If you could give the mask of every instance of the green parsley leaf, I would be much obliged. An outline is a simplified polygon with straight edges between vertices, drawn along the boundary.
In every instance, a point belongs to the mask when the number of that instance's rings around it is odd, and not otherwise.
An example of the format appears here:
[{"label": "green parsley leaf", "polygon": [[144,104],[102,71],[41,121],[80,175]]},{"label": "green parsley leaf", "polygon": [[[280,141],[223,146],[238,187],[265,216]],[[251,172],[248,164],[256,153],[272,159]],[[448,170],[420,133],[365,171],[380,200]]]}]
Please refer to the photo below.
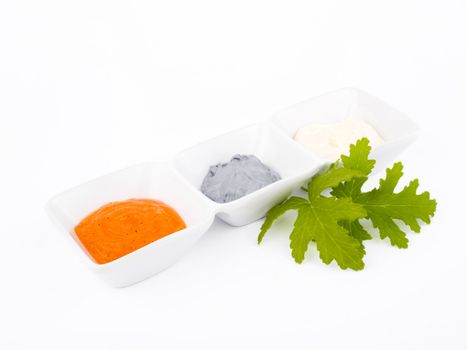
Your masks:
[{"label": "green parsley leaf", "polygon": [[[389,238],[392,245],[401,248],[408,248],[408,240],[405,233],[397,224],[395,220],[400,220],[416,233],[420,232],[419,220],[429,224],[436,209],[436,201],[431,199],[428,192],[417,194],[419,184],[418,179],[413,180],[400,193],[394,193],[396,187],[403,174],[403,165],[399,161],[386,171],[386,178],[380,180],[379,188],[376,188],[369,192],[362,192],[362,186],[366,178],[353,179],[340,184],[333,189],[332,194],[339,198],[351,198],[353,202],[361,204],[367,211],[367,217],[379,231],[381,239]],[[343,168],[359,170],[369,175],[376,161],[368,159],[371,148],[367,139],[362,139],[350,147],[350,157],[342,156]],[[355,232],[362,240],[372,238],[364,229],[357,228]],[[357,225],[354,223],[343,223],[344,227],[348,225]]]},{"label": "green parsley leaf", "polygon": [[294,227],[290,235],[290,246],[292,250],[292,256],[298,264],[304,260],[305,254],[311,241],[315,241],[322,261],[327,264],[335,260],[342,269],[350,268],[356,270],[364,269],[363,257],[365,252],[359,240],[352,237],[346,229],[338,223],[342,221],[353,221],[366,216],[366,212],[361,205],[352,202],[350,198],[340,198],[327,197],[320,195],[324,190],[336,186],[343,181],[348,181],[358,176],[365,176],[361,171],[339,167],[333,164],[324,172],[313,177],[308,186],[308,199],[297,197],[291,197],[280,204],[272,208],[267,214],[258,239],[260,244],[265,234],[270,228],[275,220],[289,210],[294,210],[298,212]]},{"label": "green parsley leaf", "polygon": [[367,180],[376,162],[375,160],[370,160],[369,155],[371,151],[371,147],[369,145],[369,140],[366,138],[362,138],[354,144],[350,145],[350,149],[349,156],[341,155],[341,161],[344,168],[349,169],[358,170],[365,174],[365,176],[347,181],[341,183],[334,187],[332,194],[337,197],[351,197],[353,198],[361,193],[361,189],[363,185]]},{"label": "green parsley leaf", "polygon": [[[420,232],[419,220],[429,224],[436,209],[436,202],[427,191],[417,195],[418,179],[413,180],[401,192],[395,193],[395,189],[403,173],[402,163],[395,163],[392,168],[386,169],[386,177],[380,180],[379,187],[365,193],[361,190],[376,163],[369,158],[371,149],[368,139],[364,138],[350,146],[349,156],[342,155],[341,160],[332,164],[324,171],[314,176],[309,182],[305,190],[308,194],[307,198],[293,196],[272,208],[267,213],[258,238],[259,244],[278,217],[290,210],[298,211],[290,237],[290,246],[294,260],[299,264],[303,261],[310,242],[315,241],[321,260],[329,265],[334,259],[342,269],[362,270],[364,266],[363,257],[365,253],[363,242],[372,238],[361,224],[359,219],[368,218],[379,231],[382,239],[389,238],[391,244],[403,248],[407,247],[408,243],[405,232],[399,227],[396,220],[402,221],[413,231]],[[331,196],[324,196],[323,191],[332,189]]]},{"label": "green parsley leaf", "polygon": [[361,242],[372,239],[372,237],[362,226],[358,220],[352,221],[347,220],[345,221],[340,222],[340,225],[344,227],[349,233],[351,236],[355,238]]},{"label": "green parsley leaf", "polygon": [[[341,155],[341,161],[344,168],[359,170],[366,175],[363,177],[356,178],[341,183],[334,187],[331,193],[338,198],[349,197],[353,199],[358,195],[361,194],[361,189],[363,185],[367,180],[376,162],[375,160],[370,160],[369,157],[371,150],[368,138],[362,138],[354,144],[350,145],[350,149],[349,156]],[[372,237],[362,226],[358,220],[356,221],[342,221],[340,224],[349,231],[350,234],[361,242],[372,239]]]}]

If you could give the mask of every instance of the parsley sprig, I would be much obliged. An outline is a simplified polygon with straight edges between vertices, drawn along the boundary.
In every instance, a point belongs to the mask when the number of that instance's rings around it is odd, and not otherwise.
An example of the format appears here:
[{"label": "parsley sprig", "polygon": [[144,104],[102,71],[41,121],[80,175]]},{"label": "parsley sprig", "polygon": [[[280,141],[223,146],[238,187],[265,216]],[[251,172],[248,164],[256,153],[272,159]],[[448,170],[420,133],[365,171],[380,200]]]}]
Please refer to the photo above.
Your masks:
[{"label": "parsley sprig", "polygon": [[321,260],[328,265],[334,260],[343,269],[360,270],[364,268],[363,258],[365,254],[364,241],[373,238],[361,224],[361,219],[368,219],[379,232],[381,239],[389,238],[391,244],[400,248],[407,248],[408,244],[406,233],[398,224],[396,220],[402,221],[414,232],[420,232],[419,220],[429,224],[436,209],[436,200],[432,199],[427,191],[417,195],[418,179],[412,180],[401,192],[395,193],[395,189],[403,173],[402,163],[398,162],[386,170],[386,177],[380,180],[379,186],[368,192],[363,192],[362,188],[372,171],[376,160],[369,159],[371,149],[368,139],[364,138],[350,146],[349,156],[342,155],[341,159],[332,164],[324,171],[314,176],[306,185],[307,198],[292,196],[269,210],[258,237],[258,244],[277,218],[292,209],[298,212],[290,237],[290,246],[293,257],[298,264],[303,261],[310,242],[315,241]]}]

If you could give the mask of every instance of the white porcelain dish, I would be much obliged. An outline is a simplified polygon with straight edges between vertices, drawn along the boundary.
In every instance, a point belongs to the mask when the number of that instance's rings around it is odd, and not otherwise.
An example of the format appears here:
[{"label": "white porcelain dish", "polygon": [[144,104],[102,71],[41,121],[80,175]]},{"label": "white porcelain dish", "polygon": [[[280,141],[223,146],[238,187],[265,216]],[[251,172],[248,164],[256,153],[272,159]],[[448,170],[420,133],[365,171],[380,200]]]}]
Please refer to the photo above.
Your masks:
[{"label": "white porcelain dish", "polygon": [[[374,172],[382,170],[415,140],[419,133],[419,127],[407,116],[375,97],[356,88],[343,88],[293,105],[275,114],[271,119],[271,123],[289,137],[293,138],[298,129],[312,122],[335,122],[348,118],[363,120],[374,127],[383,138],[384,143],[372,148],[372,157],[377,160]],[[302,149],[307,150],[303,146],[299,145]]]},{"label": "white porcelain dish", "polygon": [[228,161],[234,154],[254,154],[265,164],[282,175],[280,180],[250,194],[231,202],[221,204],[210,200],[214,206],[218,217],[229,224],[235,226],[242,226],[257,220],[264,216],[267,211],[274,205],[282,201],[317,170],[322,164],[321,159],[317,158],[307,151],[300,148],[298,144],[266,122],[242,128],[204,142],[178,154],[174,159],[175,168],[195,189],[199,189],[210,165]]},{"label": "white porcelain dish", "polygon": [[[234,226],[241,226],[259,219],[273,206],[283,200],[327,162],[295,142],[293,137],[298,128],[313,121],[332,122],[348,117],[363,119],[375,127],[385,140],[383,145],[375,147],[373,154],[380,169],[386,165],[412,142],[417,137],[418,127],[408,117],[377,99],[357,89],[346,88],[299,103],[279,112],[268,121],[239,129],[204,142],[180,153],[167,163],[147,163],[134,166],[106,175],[73,188],[54,197],[47,203],[46,210],[49,216],[70,239],[87,265],[112,286],[119,287],[127,286],[145,279],[165,269],[180,259],[193,244],[209,229],[215,216]],[[114,261],[104,264],[96,264],[82,246],[74,231],[74,227],[87,215],[101,206],[112,201],[125,200],[131,198],[150,198],[164,201],[175,209],[186,222],[188,228],[169,235]],[[217,203],[204,196],[199,189],[210,165],[228,161],[235,154],[254,154],[264,163],[279,173],[283,179],[230,203]]]},{"label": "white porcelain dish", "polygon": [[[163,270],[178,260],[210,227],[214,218],[214,208],[208,200],[184,180],[169,163],[145,163],[114,172],[78,186],[54,197],[46,204],[46,211],[55,223],[72,238],[86,264],[95,272],[112,286],[121,287],[133,284]],[[169,235],[118,259],[105,264],[98,264],[93,261],[81,244],[74,231],[74,227],[86,216],[99,207],[112,201],[126,200],[130,198],[149,198],[163,201],[177,210],[186,223],[187,228]]]}]

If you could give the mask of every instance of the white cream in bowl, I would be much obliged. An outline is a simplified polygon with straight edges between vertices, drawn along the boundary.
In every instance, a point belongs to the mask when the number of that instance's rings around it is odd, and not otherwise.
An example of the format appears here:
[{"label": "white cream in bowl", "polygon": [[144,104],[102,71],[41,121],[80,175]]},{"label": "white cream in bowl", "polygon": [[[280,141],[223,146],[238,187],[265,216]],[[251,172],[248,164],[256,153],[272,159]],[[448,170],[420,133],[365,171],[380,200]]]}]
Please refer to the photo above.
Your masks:
[{"label": "white cream in bowl", "polygon": [[349,145],[353,144],[357,140],[364,137],[369,138],[371,146],[376,146],[385,142],[377,131],[369,124],[362,120],[347,118],[341,121],[332,123],[324,123],[314,122],[306,125],[298,130],[294,137],[295,140],[314,153],[323,158],[334,161],[340,157],[340,155],[348,153]]}]

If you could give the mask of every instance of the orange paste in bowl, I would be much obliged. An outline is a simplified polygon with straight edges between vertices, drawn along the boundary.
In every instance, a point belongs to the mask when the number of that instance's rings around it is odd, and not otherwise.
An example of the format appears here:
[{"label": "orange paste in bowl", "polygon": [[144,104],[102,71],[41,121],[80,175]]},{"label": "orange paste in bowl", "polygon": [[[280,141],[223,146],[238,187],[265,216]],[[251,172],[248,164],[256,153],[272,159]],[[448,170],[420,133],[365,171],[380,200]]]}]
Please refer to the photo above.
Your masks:
[{"label": "orange paste in bowl", "polygon": [[130,200],[108,203],[90,214],[75,227],[75,232],[86,250],[97,263],[104,264],[119,258],[163,237],[187,227],[183,220],[175,210],[163,202],[149,199],[130,199]]}]

